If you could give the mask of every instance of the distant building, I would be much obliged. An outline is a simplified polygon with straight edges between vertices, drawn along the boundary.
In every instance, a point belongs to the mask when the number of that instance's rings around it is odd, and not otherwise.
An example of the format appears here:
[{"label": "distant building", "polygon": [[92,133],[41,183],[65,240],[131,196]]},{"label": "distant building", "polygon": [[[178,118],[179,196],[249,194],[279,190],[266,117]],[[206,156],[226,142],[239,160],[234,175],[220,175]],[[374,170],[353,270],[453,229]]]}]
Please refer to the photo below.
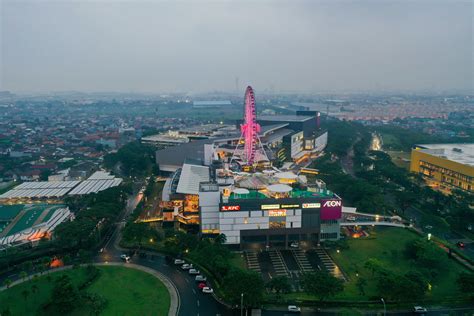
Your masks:
[{"label": "distant building", "polygon": [[410,171],[421,174],[429,186],[449,194],[454,189],[458,189],[470,192],[474,192],[474,144],[426,144],[424,145],[415,145],[411,153],[411,158]]},{"label": "distant building", "polygon": [[218,100],[216,101],[193,101],[193,108],[213,108],[224,107],[228,107],[232,105],[231,101],[225,100]]}]

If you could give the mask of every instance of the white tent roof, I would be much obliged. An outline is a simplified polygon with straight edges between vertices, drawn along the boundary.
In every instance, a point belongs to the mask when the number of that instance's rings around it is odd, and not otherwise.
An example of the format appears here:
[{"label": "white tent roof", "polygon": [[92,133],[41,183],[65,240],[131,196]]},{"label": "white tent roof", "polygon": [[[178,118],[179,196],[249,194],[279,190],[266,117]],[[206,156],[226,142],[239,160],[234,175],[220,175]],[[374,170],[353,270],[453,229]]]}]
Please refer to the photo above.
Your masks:
[{"label": "white tent roof", "polygon": [[176,191],[177,193],[188,194],[198,194],[199,190],[199,182],[207,182],[210,180],[209,175],[209,169],[207,166],[203,166],[190,164],[184,164],[181,173],[180,177]]},{"label": "white tent roof", "polygon": [[298,176],[291,172],[283,172],[275,174],[275,177],[279,179],[296,179],[297,177]]},{"label": "white tent roof", "polygon": [[249,194],[249,190],[248,190],[244,188],[237,188],[232,191],[236,194]]},{"label": "white tent roof", "polygon": [[271,192],[280,193],[284,193],[292,191],[292,187],[289,186],[284,184],[274,184],[267,187],[267,189]]}]

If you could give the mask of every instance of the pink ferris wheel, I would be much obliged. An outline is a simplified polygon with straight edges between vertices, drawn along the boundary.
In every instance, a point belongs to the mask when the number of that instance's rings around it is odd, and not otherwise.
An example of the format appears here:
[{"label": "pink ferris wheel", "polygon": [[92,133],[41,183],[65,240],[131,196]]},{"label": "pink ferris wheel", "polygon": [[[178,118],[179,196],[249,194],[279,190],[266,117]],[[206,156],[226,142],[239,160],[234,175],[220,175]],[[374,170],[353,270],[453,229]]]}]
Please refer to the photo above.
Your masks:
[{"label": "pink ferris wheel", "polygon": [[254,165],[256,153],[259,142],[258,134],[260,131],[260,126],[257,122],[256,117],[255,102],[255,98],[253,90],[251,86],[248,86],[245,93],[244,116],[244,122],[241,127],[242,136],[245,142],[243,156],[243,161],[248,165]]}]

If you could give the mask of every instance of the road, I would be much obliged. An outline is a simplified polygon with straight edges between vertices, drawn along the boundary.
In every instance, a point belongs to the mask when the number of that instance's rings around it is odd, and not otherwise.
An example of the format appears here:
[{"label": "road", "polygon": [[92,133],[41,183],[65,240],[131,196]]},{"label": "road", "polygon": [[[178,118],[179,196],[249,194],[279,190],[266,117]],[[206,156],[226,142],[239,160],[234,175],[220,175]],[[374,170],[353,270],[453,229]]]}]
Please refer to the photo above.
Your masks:
[{"label": "road", "polygon": [[[142,252],[143,256],[135,255],[131,257],[131,263],[141,265],[156,270],[169,278],[171,282],[175,285],[179,295],[180,301],[179,316],[221,315],[223,316],[231,314],[226,308],[215,300],[212,295],[204,294],[200,292],[194,279],[185,271],[180,270],[179,266],[166,262],[164,255],[150,252]],[[121,236],[120,231],[125,222],[123,221],[136,206],[140,200],[136,197],[132,197],[127,204],[126,210],[121,217],[111,237],[107,242],[102,253],[98,254],[94,261],[97,262],[121,262],[120,255],[126,251],[122,249],[118,246]]]}]

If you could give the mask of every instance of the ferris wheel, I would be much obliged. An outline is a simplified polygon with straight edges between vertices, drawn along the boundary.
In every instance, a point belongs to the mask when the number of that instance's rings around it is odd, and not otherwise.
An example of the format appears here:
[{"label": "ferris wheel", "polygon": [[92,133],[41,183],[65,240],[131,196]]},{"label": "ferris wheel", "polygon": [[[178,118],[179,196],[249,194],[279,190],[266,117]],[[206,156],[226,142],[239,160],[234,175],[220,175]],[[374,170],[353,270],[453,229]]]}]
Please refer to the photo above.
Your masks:
[{"label": "ferris wheel", "polygon": [[245,93],[244,114],[244,122],[241,126],[241,130],[244,143],[244,147],[243,160],[247,165],[251,165],[255,162],[255,158],[258,144],[259,144],[258,134],[261,128],[256,119],[255,98],[253,90],[251,86],[248,86]]}]

